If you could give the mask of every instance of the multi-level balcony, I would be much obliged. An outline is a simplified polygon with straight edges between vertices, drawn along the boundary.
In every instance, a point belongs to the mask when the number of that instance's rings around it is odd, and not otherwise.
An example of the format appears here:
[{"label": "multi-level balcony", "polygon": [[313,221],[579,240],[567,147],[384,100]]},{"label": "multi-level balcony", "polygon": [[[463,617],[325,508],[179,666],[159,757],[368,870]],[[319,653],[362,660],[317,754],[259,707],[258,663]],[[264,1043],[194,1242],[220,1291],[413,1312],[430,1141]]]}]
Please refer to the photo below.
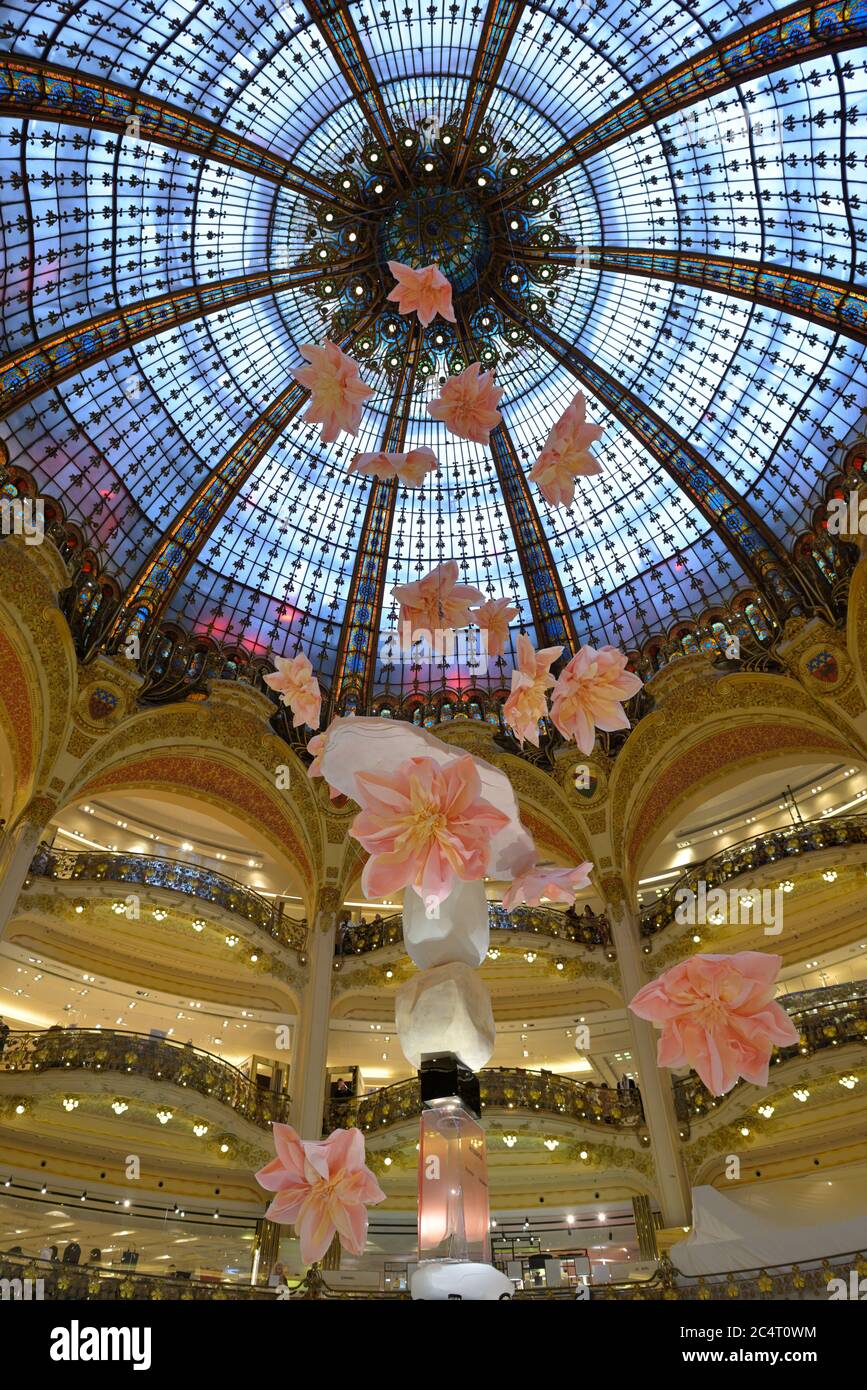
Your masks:
[{"label": "multi-level balcony", "polygon": [[852,815],[823,818],[758,835],[726,848],[699,864],[693,865],[655,901],[641,910],[641,936],[649,939],[673,923],[678,905],[684,901],[685,892],[698,893],[700,883],[709,891],[736,879],[752,876],[767,878],[769,868],[777,864],[793,867],[791,861],[824,851],[842,850],[867,844],[867,815]]},{"label": "multi-level balcony", "polygon": [[[23,1079],[52,1074],[64,1075],[63,1088],[73,1094],[77,1081],[110,1075],[120,1078],[134,1076],[158,1083],[161,1090],[177,1092],[177,1102],[189,1104],[189,1092],[195,1092],[260,1128],[268,1130],[274,1121],[287,1122],[290,1097],[260,1088],[238,1068],[191,1045],[148,1035],[104,1029],[53,1029],[10,1033],[0,1059],[0,1078],[14,1076]],[[123,1080],[116,1081],[113,1089],[123,1095]]]},{"label": "multi-level balcony", "polygon": [[173,859],[136,854],[104,851],[67,851],[41,846],[31,865],[31,878],[44,878],[63,883],[85,882],[124,885],[135,884],[186,895],[240,917],[279,944],[303,953],[307,935],[306,926],[284,915],[281,904],[271,902],[244,884],[212,870]]},{"label": "multi-level balcony", "polygon": [[[551,909],[521,907],[508,912],[499,904],[491,902],[488,906],[489,927],[493,931],[535,934],[592,948],[598,947],[611,948],[610,928],[604,915],[579,914],[555,911]],[[396,913],[372,922],[347,925],[339,934],[335,947],[335,955],[341,957],[368,953],[403,941],[403,914]]]}]

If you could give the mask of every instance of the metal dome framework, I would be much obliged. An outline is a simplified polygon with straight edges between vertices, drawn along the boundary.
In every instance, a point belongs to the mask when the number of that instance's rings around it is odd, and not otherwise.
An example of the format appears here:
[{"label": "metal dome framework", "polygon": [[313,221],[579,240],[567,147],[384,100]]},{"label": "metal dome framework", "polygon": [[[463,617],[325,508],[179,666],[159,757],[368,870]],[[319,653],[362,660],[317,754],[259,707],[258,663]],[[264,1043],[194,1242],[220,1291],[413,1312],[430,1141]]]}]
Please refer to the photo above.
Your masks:
[{"label": "metal dome framework", "polygon": [[[864,204],[867,11],[862,4],[604,3],[369,6],[364,0],[298,4],[64,3],[7,3],[0,82],[5,310],[0,412],[8,452],[81,529],[120,597],[104,639],[111,645],[132,631],[151,641],[176,627],[262,657],[305,650],[340,710],[469,685],[492,694],[508,683],[508,658],[481,671],[396,665],[381,654],[398,616],[387,591],[449,557],[459,561],[463,580],[516,602],[519,629],[541,644],[611,641],[626,647],[747,590],[770,620],[816,606],[816,582],[789,555],[859,431],[867,328]],[[414,208],[447,197],[472,220],[462,240],[485,247],[458,298],[458,336],[441,351],[406,323],[387,337],[387,248],[407,243],[406,198]],[[375,393],[356,439],[324,447],[302,417],[307,395],[289,378],[303,344],[328,333],[356,354]],[[526,479],[536,451],[578,385],[604,431],[601,477],[581,480],[573,507],[551,510]],[[496,367],[505,418],[487,450],[446,435],[423,409],[444,374],[479,356]],[[409,441],[436,449],[441,469],[416,491],[347,473],[353,453]],[[416,247],[436,260],[437,222]],[[442,260],[461,250],[445,218]],[[397,232],[380,231],[396,202],[403,208]]]}]

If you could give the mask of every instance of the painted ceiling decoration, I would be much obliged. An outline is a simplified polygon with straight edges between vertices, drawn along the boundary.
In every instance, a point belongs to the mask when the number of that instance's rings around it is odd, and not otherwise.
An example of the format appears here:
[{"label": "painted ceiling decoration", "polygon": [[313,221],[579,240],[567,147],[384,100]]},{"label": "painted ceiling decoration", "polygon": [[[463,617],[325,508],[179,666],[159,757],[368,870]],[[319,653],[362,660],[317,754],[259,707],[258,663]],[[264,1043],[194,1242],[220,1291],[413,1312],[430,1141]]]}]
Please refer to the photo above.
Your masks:
[{"label": "painted ceiling decoration", "polygon": [[[749,594],[750,630],[760,639],[789,615],[821,607],[821,572],[791,557],[859,434],[867,343],[867,84],[865,4],[596,0],[581,6],[513,0],[374,6],[363,0],[100,0],[7,0],[0,36],[0,145],[5,318],[0,355],[0,438],[17,464],[78,528],[115,598],[100,635],[110,650],[136,635],[165,665],[181,630],[202,648],[245,653],[270,670],[272,656],[306,655],[335,712],[364,711],[439,690],[506,694],[522,633],[538,648],[614,644],[628,653],[677,622]],[[480,664],[394,659],[399,609],[390,592],[456,560],[461,582],[518,609],[504,654]],[[326,337],[351,356],[371,388],[358,432],[324,444],[294,372]],[[528,477],[551,430],[580,389],[600,436],[597,475],[577,477],[572,505],[552,506]],[[484,446],[451,434],[427,409],[447,381],[475,362],[494,374],[503,419]],[[420,269],[435,263],[451,284],[455,321],[401,314],[388,261]],[[417,486],[350,467],[355,455],[432,450],[438,465]]]}]

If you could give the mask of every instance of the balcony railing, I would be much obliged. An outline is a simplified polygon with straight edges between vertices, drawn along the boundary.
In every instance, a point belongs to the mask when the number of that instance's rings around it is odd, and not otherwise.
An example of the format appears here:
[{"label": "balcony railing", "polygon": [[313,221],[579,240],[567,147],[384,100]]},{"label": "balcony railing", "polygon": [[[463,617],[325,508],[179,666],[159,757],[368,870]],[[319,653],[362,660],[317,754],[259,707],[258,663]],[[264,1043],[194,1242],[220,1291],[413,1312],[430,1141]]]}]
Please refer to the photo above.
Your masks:
[{"label": "balcony railing", "polygon": [[[95,1265],[71,1265],[31,1258],[11,1252],[0,1253],[0,1279],[30,1281],[30,1298],[36,1299],[37,1281],[42,1281],[41,1295],[45,1300],[100,1301],[223,1301],[266,1300],[275,1298],[275,1290],[236,1283],[138,1272],[121,1267],[110,1269]],[[22,1287],[22,1298],[27,1290]]]},{"label": "balcony railing", "polygon": [[[489,925],[491,929],[541,934],[561,940],[583,944],[590,948],[611,946],[610,928],[604,915],[595,915],[560,912],[542,907],[534,908],[520,907],[508,912],[498,903],[488,903]],[[403,940],[402,914],[398,913],[368,923],[348,924],[339,933],[335,948],[335,955],[363,954]]]},{"label": "balcony railing", "polygon": [[93,881],[136,884],[172,890],[218,906],[253,923],[281,944],[302,951],[306,944],[306,926],[283,915],[279,904],[272,903],[242,883],[206,868],[172,859],[120,852],[59,850],[41,845],[31,864],[30,874],[60,881]]},{"label": "balcony railing", "polygon": [[0,1056],[0,1074],[23,1074],[60,1070],[67,1074],[77,1070],[105,1073],[133,1074],[193,1091],[214,1099],[257,1126],[267,1130],[273,1122],[288,1122],[289,1097],[259,1088],[240,1069],[194,1046],[148,1035],[107,1029],[54,1028],[10,1033]]},{"label": "balcony railing", "polygon": [[676,907],[685,899],[676,897],[683,889],[696,893],[702,881],[708,889],[719,886],[738,876],[787,858],[829,848],[867,843],[867,815],[822,818],[759,835],[722,850],[698,865],[693,865],[656,901],[641,911],[641,935],[648,938],[669,925],[674,918]]},{"label": "balcony railing", "polygon": [[[524,1111],[624,1129],[635,1128],[644,1122],[639,1090],[622,1091],[593,1085],[550,1073],[498,1068],[481,1070],[479,1076],[482,1106],[487,1109]],[[412,1078],[381,1089],[367,1096],[343,1100],[331,1098],[325,1128],[358,1126],[363,1132],[373,1132],[419,1116],[422,1107],[418,1079]]]},{"label": "balcony railing", "polygon": [[[799,1042],[773,1051],[772,1066],[798,1056],[809,1056],[822,1049],[842,1046],[846,1044],[867,1042],[867,981],[859,981],[848,985],[795,993],[778,1000],[786,1009],[799,1031]],[[719,1104],[719,1100],[710,1093],[695,1073],[673,1080],[676,1113],[679,1120],[687,1124],[707,1113]]]}]

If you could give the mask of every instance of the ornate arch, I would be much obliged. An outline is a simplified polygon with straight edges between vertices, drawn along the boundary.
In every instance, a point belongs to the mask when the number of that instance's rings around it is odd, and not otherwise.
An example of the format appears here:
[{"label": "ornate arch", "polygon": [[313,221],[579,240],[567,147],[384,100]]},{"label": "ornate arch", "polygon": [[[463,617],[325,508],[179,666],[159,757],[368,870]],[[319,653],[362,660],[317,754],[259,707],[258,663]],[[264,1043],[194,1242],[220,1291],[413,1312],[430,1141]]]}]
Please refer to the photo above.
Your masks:
[{"label": "ornate arch", "polygon": [[[14,778],[0,808],[0,815],[12,821],[36,792],[47,787],[64,742],[77,689],[77,663],[69,631],[56,602],[56,592],[66,582],[64,565],[52,547],[36,547],[40,555],[31,555],[23,542],[11,538],[0,547],[0,730],[8,743],[9,757]],[[51,783],[53,791],[61,790],[62,784],[58,779]]]},{"label": "ornate arch", "polygon": [[639,722],[618,756],[611,780],[610,824],[613,850],[629,879],[636,879],[643,863],[673,825],[703,796],[718,794],[747,768],[814,758],[867,761],[867,754],[854,735],[847,737],[794,680],[774,675],[718,675],[700,657],[683,662],[664,679],[658,695],[659,707]]},{"label": "ornate arch", "polygon": [[[84,760],[64,796],[65,804],[113,791],[147,789],[191,796],[230,813],[267,841],[275,854],[286,861],[299,873],[310,911],[322,864],[321,825],[314,792],[301,764],[290,748],[241,705],[240,697],[229,709],[223,701],[178,705],[139,714],[118,725]],[[286,787],[278,789],[276,772],[282,767]]]}]

